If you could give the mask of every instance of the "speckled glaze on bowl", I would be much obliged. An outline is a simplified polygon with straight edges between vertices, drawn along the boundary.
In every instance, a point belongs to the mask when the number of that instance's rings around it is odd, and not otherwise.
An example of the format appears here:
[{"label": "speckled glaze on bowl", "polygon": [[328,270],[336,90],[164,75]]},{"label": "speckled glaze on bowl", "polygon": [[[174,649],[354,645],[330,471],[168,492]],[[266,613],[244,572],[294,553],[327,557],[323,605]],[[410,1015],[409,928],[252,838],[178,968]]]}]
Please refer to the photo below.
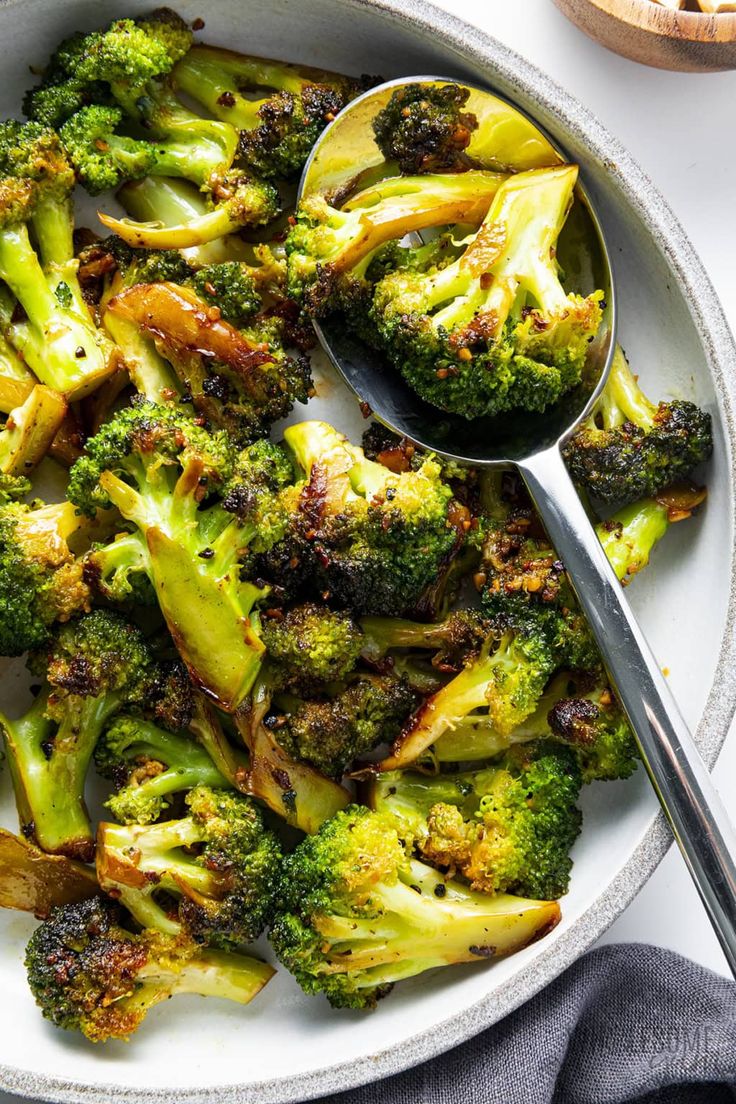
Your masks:
[{"label": "speckled glaze on bowl", "polygon": [[[619,278],[622,340],[651,394],[690,397],[713,412],[717,452],[708,475],[710,503],[698,521],[674,528],[647,572],[645,583],[628,592],[659,659],[670,669],[673,688],[708,763],[713,764],[736,706],[736,596],[734,592],[733,460],[736,348],[707,276],[680,226],[644,173],[589,112],[539,72],[492,38],[419,0],[253,0],[184,0],[176,5],[186,18],[205,17],[207,41],[272,56],[390,76],[434,71],[465,76],[494,88],[536,117],[580,165],[601,213]],[[20,959],[32,922],[19,914],[0,916],[0,1088],[53,1102],[157,1104],[287,1104],[350,1088],[401,1071],[454,1046],[503,1017],[559,974],[605,930],[654,870],[670,840],[642,771],[628,782],[599,788],[584,795],[585,828],[576,852],[572,890],[563,903],[564,921],[547,940],[492,966],[438,971],[403,984],[369,1016],[333,1012],[320,1000],[303,996],[283,970],[248,1009],[183,997],[154,1011],[133,1044],[97,1048],[43,1024],[28,995]],[[14,113],[28,81],[28,63],[42,61],[51,46],[70,31],[155,6],[138,0],[101,4],[96,0],[6,0],[0,3],[4,111]],[[360,432],[360,419],[328,377],[315,411],[333,418],[348,433]],[[7,771],[0,781],[0,821],[14,826]],[[17,670],[10,667],[4,675],[4,697],[13,696]]]}]

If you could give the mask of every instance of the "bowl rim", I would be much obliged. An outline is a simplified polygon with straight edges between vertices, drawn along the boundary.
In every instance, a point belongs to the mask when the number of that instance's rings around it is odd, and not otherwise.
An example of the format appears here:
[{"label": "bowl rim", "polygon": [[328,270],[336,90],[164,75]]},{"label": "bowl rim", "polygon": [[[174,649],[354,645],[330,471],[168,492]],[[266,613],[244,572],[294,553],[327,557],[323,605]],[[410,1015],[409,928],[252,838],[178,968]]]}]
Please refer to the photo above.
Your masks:
[{"label": "bowl rim", "polygon": [[[340,1092],[402,1072],[455,1047],[502,1019],[562,973],[605,931],[649,879],[672,843],[663,813],[656,812],[633,854],[607,887],[569,929],[540,951],[521,971],[465,1009],[387,1049],[360,1058],[288,1077],[188,1089],[135,1088],[117,1084],[80,1082],[0,1065],[0,1088],[20,1096],[67,1104],[210,1104],[214,1093],[221,1104],[290,1104]],[[732,489],[736,484],[736,344],[717,295],[698,255],[666,200],[624,146],[605,129],[596,116],[542,71],[489,34],[424,0],[339,0],[344,7],[371,10],[390,23],[408,25],[425,38],[441,38],[461,63],[470,61],[490,69],[502,95],[514,101],[517,90],[533,98],[537,120],[554,133],[556,121],[602,163],[673,269],[699,334],[714,383],[718,408],[724,429],[725,457]],[[695,735],[708,769],[712,769],[736,710],[736,546],[733,511],[730,516],[731,552],[728,599],[723,635],[713,679]],[[0,0],[0,11],[15,7],[26,0]]]},{"label": "bowl rim", "polygon": [[[617,22],[664,38],[676,38],[684,42],[696,42],[703,45],[715,45],[733,42],[736,37],[736,12],[713,13],[675,10],[663,6],[651,0],[626,0],[631,8],[625,16],[621,11],[621,0],[578,0],[591,8],[595,8]],[[706,37],[706,27],[709,31]]]}]

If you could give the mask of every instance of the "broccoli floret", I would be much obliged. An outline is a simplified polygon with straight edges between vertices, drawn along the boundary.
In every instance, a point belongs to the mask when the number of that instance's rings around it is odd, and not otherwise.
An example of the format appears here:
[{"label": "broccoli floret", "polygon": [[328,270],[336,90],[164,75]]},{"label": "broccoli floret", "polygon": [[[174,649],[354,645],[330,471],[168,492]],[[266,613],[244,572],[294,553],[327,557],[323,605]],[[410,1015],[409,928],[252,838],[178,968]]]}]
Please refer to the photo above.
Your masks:
[{"label": "broccoli floret", "polygon": [[[605,684],[598,684],[586,693],[578,691],[574,697],[560,697],[547,713],[547,723],[553,736],[571,747],[578,756],[584,782],[616,780],[629,777],[636,768],[639,756],[635,739],[624,714],[613,694]],[[558,691],[559,684],[551,692]]]},{"label": "broccoli floret", "polygon": [[295,758],[310,763],[327,776],[339,778],[354,760],[383,743],[391,743],[398,735],[404,722],[417,704],[418,698],[405,679],[387,676],[360,675],[333,695],[316,700],[275,699],[279,712],[273,719],[277,741]]},{"label": "broccoli floret", "polygon": [[95,762],[98,772],[114,781],[117,791],[106,801],[106,806],[118,820],[126,824],[149,824],[159,819],[171,805],[173,796],[201,785],[213,788],[229,788],[229,783],[215,766],[207,752],[192,737],[166,731],[140,717],[120,716],[104,733],[95,750]]},{"label": "broccoli floret", "polygon": [[195,272],[191,279],[191,286],[203,300],[218,308],[226,321],[237,327],[241,327],[247,324],[247,320],[258,312],[262,304],[262,297],[259,292],[255,276],[248,265],[243,262],[231,261],[223,263],[205,266]]},{"label": "broccoli floret", "polygon": [[422,271],[399,270],[381,279],[374,289],[371,315],[393,364],[423,399],[439,408],[469,419],[517,410],[542,412],[579,383],[590,343],[600,324],[602,291],[586,297],[566,293],[561,283],[555,259],[556,244],[571,204],[578,171],[574,165],[515,174],[500,186],[478,231],[458,260],[438,270]]},{"label": "broccoli floret", "polygon": [[[259,635],[260,619],[256,605],[266,594],[263,588],[241,578],[239,559],[251,545],[268,546],[269,533],[223,508],[219,495],[232,475],[233,457],[225,434],[207,432],[175,408],[140,401],[115,415],[87,444],[87,455],[75,463],[70,474],[68,497],[84,512],[113,503],[141,535],[140,551],[145,549],[146,569],[171,634],[193,680],[227,711],[236,710],[253,684],[265,649]],[[126,558],[123,569],[129,573],[130,565]]]},{"label": "broccoli floret", "polygon": [[40,385],[33,387],[23,404],[10,411],[4,425],[0,431],[0,475],[11,477],[24,477],[29,475],[46,454],[67,412],[67,404],[59,394],[49,388]]},{"label": "broccoli floret", "polygon": [[240,133],[240,157],[258,176],[291,178],[298,175],[322,130],[366,85],[338,74],[240,54],[220,48],[197,45],[177,65],[173,76],[177,87],[197,101],[214,117],[237,128]]},{"label": "broccoli floret", "polygon": [[463,110],[470,95],[469,89],[453,84],[438,85],[406,84],[396,89],[386,105],[373,121],[373,130],[377,144],[387,161],[397,161],[401,172],[407,174],[451,170],[460,171],[469,164],[464,154],[478,125],[477,117]]},{"label": "broccoli floret", "polygon": [[281,343],[280,325],[277,319],[253,318],[245,329],[238,330],[221,316],[220,309],[199,298],[188,285],[161,282],[135,285],[122,290],[107,302],[106,316],[132,325],[145,336],[153,340],[159,353],[172,364],[182,386],[197,411],[214,427],[224,429],[235,444],[246,444],[267,433],[272,423],[286,416],[296,402],[305,403],[312,392],[309,365],[305,358],[287,356]]},{"label": "broccoli floret", "polygon": [[522,724],[506,735],[500,735],[491,725],[487,716],[470,716],[440,737],[433,748],[433,757],[438,762],[464,762],[484,760],[503,754],[511,746],[537,740],[556,740],[569,746],[576,755],[584,782],[613,780],[627,777],[637,768],[638,752],[635,739],[624,714],[604,677],[598,672],[560,672],[551,682],[538,702],[536,710]]},{"label": "broccoli floret", "polygon": [[144,537],[139,532],[118,534],[109,544],[98,544],[84,557],[83,577],[85,582],[92,590],[111,602],[133,607],[156,605],[156,595],[148,574],[149,555]]},{"label": "broccoli floret", "polygon": [[165,172],[166,157],[165,150],[151,143],[118,133],[124,116],[120,108],[98,104],[82,107],[60,127],[60,138],[82,186],[93,196],[114,188],[124,181],[143,177],[153,172]]},{"label": "broccoli floret", "polygon": [[84,787],[88,768],[97,741],[113,714],[125,707],[135,707],[145,699],[153,666],[151,653],[140,631],[115,613],[95,611],[59,628],[43,656],[36,656],[35,669],[45,669],[47,683],[28,712],[18,720],[1,719],[20,822],[26,835],[34,837],[42,849],[87,861],[93,852],[93,838],[84,800]]},{"label": "broccoli floret", "polygon": [[60,1027],[80,1032],[93,1042],[128,1038],[140,1025],[152,1006],[180,992],[221,997],[244,1005],[254,998],[275,973],[269,965],[243,955],[217,950],[205,950],[187,936],[170,936],[151,930],[134,934],[125,927],[124,913],[115,903],[98,896],[91,900],[58,908],[32,935],[26,951],[25,961],[30,989],[45,1018]]},{"label": "broccoli floret", "polygon": [[[188,817],[149,825],[103,823],[98,827],[97,874],[102,889],[113,892],[141,925],[173,934],[184,932],[198,942],[225,949],[255,940],[270,919],[282,851],[275,835],[265,827],[259,809],[249,798],[200,785],[187,794]],[[158,900],[160,891],[177,900],[174,918]]]},{"label": "broccoli floret", "polygon": [[117,367],[115,349],[103,333],[95,328],[83,300],[76,273],[77,268],[72,239],[73,223],[72,192],[75,177],[55,132],[38,124],[9,121],[0,124],[0,278],[8,285],[22,310],[20,319],[13,305],[0,311],[5,337],[41,381],[68,399],[79,399],[93,390]]},{"label": "broccoli floret", "polygon": [[456,223],[480,225],[504,177],[492,172],[472,171],[467,173],[388,179],[358,193],[341,209],[329,205],[323,197],[315,193],[303,197],[286,242],[288,284],[289,294],[304,305],[311,315],[319,316],[339,307],[347,300],[353,301],[366,284],[366,275],[379,249],[409,232]]},{"label": "broccoli floret", "polygon": [[325,606],[314,603],[305,603],[285,611],[274,611],[273,615],[262,624],[262,636],[272,667],[281,685],[292,687],[309,686],[314,683],[324,683],[344,678],[353,668],[361,651],[362,635],[358,626],[349,613],[332,610]]},{"label": "broccoli floret", "polygon": [[306,839],[284,860],[280,884],[280,900],[269,938],[278,957],[307,993],[323,993],[335,1007],[371,1008],[397,981],[435,967],[462,962],[479,961],[520,949],[548,932],[560,920],[557,902],[531,901],[499,894],[492,897],[476,892],[408,856],[393,817],[353,805],[327,822],[316,836]]},{"label": "broccoli floret", "polygon": [[137,222],[131,219],[120,219],[105,213],[100,213],[99,219],[112,233],[117,235],[133,248],[160,249],[188,249],[209,243],[247,227],[261,227],[272,221],[281,212],[278,192],[269,182],[256,179],[244,173],[242,169],[231,169],[212,178],[209,202],[204,212],[198,215],[193,214],[185,223],[165,226],[153,226],[147,222]]},{"label": "broccoli floret", "polygon": [[576,757],[568,748],[544,744],[513,747],[501,760],[480,770],[451,775],[427,775],[394,771],[378,777],[371,787],[371,807],[398,817],[400,831],[410,833],[423,860],[467,879],[473,889],[488,893],[507,892],[543,899],[555,899],[567,892],[572,862],[568,854],[581,829],[582,816],[576,804],[582,780]]},{"label": "broccoli floret", "polygon": [[302,572],[306,566],[318,593],[329,592],[335,602],[345,604],[357,613],[395,614],[411,610],[462,546],[466,533],[466,513],[454,502],[451,489],[442,479],[439,465],[429,458],[418,471],[395,473],[366,459],[361,449],[352,445],[332,427],[320,422],[306,422],[288,427],[283,437],[305,477],[297,487],[294,517],[282,558],[284,568],[277,581],[288,588],[290,574]]},{"label": "broccoli floret", "polygon": [[601,501],[629,503],[645,497],[652,497],[671,484],[690,476],[695,468],[711,456],[713,445],[711,416],[691,402],[676,400],[654,404],[642,392],[621,348],[617,347],[606,387],[593,413],[565,446],[565,457],[572,477]]},{"label": "broccoli floret", "polygon": [[34,508],[12,501],[0,505],[0,655],[17,655],[37,648],[48,642],[54,622],[67,620],[76,614],[90,610],[90,591],[83,577],[83,567],[70,550],[68,542],[84,523],[85,519],[76,514],[73,506],[69,503]]}]

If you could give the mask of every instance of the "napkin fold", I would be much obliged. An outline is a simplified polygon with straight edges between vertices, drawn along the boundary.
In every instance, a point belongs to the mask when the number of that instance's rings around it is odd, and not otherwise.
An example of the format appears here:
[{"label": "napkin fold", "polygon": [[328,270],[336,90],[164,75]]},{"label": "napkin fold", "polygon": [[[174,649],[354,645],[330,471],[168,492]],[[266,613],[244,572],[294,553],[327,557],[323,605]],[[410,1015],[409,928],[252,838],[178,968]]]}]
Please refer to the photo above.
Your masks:
[{"label": "napkin fold", "polygon": [[734,1104],[736,1100],[736,984],[670,951],[646,944],[607,945],[588,953],[539,994],[495,1026],[444,1055],[384,1081],[321,1099],[320,1104],[631,1104]]}]

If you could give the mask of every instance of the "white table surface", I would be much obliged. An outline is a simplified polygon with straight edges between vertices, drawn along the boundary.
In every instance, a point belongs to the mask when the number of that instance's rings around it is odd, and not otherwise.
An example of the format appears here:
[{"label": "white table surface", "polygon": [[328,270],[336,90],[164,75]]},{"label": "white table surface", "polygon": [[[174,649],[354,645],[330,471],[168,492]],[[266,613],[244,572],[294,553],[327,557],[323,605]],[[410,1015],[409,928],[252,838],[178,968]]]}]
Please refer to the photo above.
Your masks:
[{"label": "white table surface", "polygon": [[[696,75],[659,72],[615,56],[588,39],[564,18],[550,0],[434,0],[439,5],[497,37],[546,72],[595,112],[607,128],[629,148],[668,200],[700,254],[725,307],[731,326],[736,331],[736,146],[733,142],[733,112],[736,101],[736,73]],[[641,893],[604,936],[601,942],[644,941],[670,948],[726,975],[729,971],[678,853],[672,849]],[[731,730],[714,775],[731,815],[736,821],[736,728]],[[0,1092],[0,1104],[11,1104],[18,1099]]]}]

